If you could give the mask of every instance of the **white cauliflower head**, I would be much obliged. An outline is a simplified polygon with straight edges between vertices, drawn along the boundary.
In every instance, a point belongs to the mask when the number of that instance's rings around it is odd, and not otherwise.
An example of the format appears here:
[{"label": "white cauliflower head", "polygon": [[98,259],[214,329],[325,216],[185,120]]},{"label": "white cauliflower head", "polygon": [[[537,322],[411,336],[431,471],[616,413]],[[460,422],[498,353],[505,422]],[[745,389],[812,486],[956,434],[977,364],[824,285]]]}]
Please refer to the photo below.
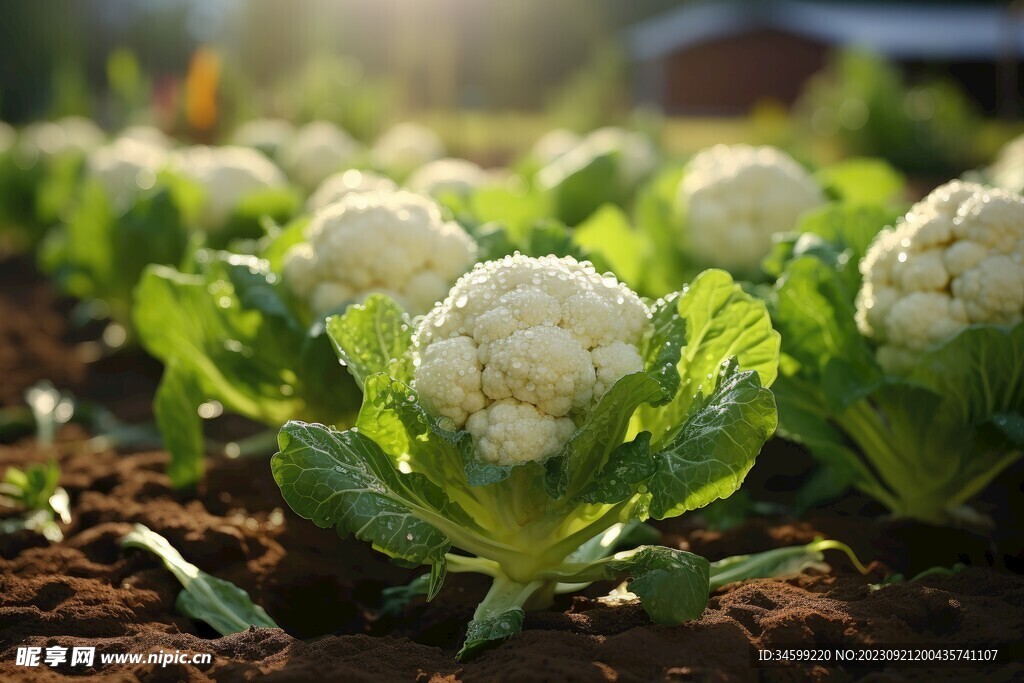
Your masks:
[{"label": "white cauliflower head", "polygon": [[295,128],[292,123],[284,119],[266,118],[260,118],[247,121],[241,124],[234,132],[231,139],[232,144],[257,149],[275,158],[280,151],[288,145],[295,133]]},{"label": "white cauliflower head", "polygon": [[204,201],[196,223],[203,229],[216,230],[224,226],[234,211],[244,199],[260,191],[287,187],[287,181],[280,169],[264,155],[253,149],[235,146],[214,147],[196,146],[178,153],[174,166],[176,170],[202,187],[204,191]]},{"label": "white cauliflower head", "polygon": [[467,195],[490,180],[488,173],[478,165],[467,160],[452,158],[444,158],[425,164],[412,173],[406,181],[406,186],[411,190],[433,196],[438,196],[450,193],[461,195]]},{"label": "white cauliflower head", "polygon": [[329,176],[320,185],[310,196],[307,201],[306,208],[308,212],[314,212],[328,205],[338,201],[348,194],[353,193],[380,191],[394,191],[398,189],[396,184],[389,178],[370,171],[361,171],[354,168],[349,170]]},{"label": "white cauliflower head", "polygon": [[1000,188],[1019,193],[1024,195],[1024,134],[1007,143],[1000,151],[996,160],[989,169],[989,176],[994,184]]},{"label": "white cauliflower head", "polygon": [[530,156],[540,164],[545,166],[555,161],[573,149],[581,143],[582,139],[578,134],[568,129],[558,128],[549,131],[536,141],[531,149]]},{"label": "white cauliflower head", "polygon": [[133,196],[141,189],[152,187],[156,180],[157,174],[168,162],[169,157],[167,149],[134,139],[121,137],[109,144],[95,150],[88,155],[86,162],[86,176],[96,182],[102,187],[107,196],[116,202]]},{"label": "white cauliflower head", "polygon": [[359,151],[359,144],[345,131],[336,125],[327,121],[314,121],[300,128],[286,147],[281,151],[280,158],[282,164],[292,179],[304,187],[311,190],[332,174],[350,167]]},{"label": "white cauliflower head", "polygon": [[702,264],[743,272],[757,272],[762,260],[770,251],[774,234],[795,230],[800,215],[827,202],[822,189],[810,174],[785,152],[771,146],[755,147],[747,145],[717,145],[694,155],[679,187],[679,202],[683,210],[687,233],[685,237],[693,254]]},{"label": "white cauliflower head", "polygon": [[576,429],[576,419],[584,416],[617,379],[643,369],[639,348],[651,314],[639,297],[613,277],[599,274],[590,263],[552,256],[533,258],[518,254],[478,265],[458,280],[444,301],[423,318],[415,334],[419,356],[414,375],[416,391],[433,413],[452,419],[458,428],[465,427],[474,437],[478,459],[506,466],[544,458],[560,450]]},{"label": "white cauliflower head", "polygon": [[101,146],[105,138],[103,131],[91,120],[80,117],[68,117],[50,122],[39,122],[26,126],[20,134],[16,148],[19,165],[24,168],[29,168],[40,161],[47,163],[56,157],[68,154],[85,154]]},{"label": "white cauliflower head", "polygon": [[166,150],[171,150],[174,146],[174,141],[159,129],[153,126],[143,125],[134,125],[124,128],[118,135],[118,140],[124,139],[131,140],[143,143]]},{"label": "white cauliflower head", "polygon": [[457,223],[445,221],[437,204],[428,198],[410,192],[375,191],[363,193],[351,193],[315,213],[306,231],[306,242],[295,246],[286,254],[283,276],[285,282],[314,315],[322,315],[347,303],[376,292],[389,295],[412,314],[421,314],[445,296],[451,284],[476,261],[477,244]]},{"label": "white cauliflower head", "polygon": [[439,136],[429,128],[415,123],[407,122],[395,125],[378,138],[371,152],[371,162],[376,167],[400,176],[404,176],[427,163],[440,159],[445,155],[445,147]]},{"label": "white cauliflower head", "polygon": [[857,324],[862,333],[878,342],[877,358],[884,369],[896,373],[912,365],[917,354],[975,323],[1014,324],[1024,319],[1024,197],[1012,193],[954,180],[934,190],[928,197],[913,206],[896,227],[885,230],[876,237],[860,265],[864,280],[857,298]]}]

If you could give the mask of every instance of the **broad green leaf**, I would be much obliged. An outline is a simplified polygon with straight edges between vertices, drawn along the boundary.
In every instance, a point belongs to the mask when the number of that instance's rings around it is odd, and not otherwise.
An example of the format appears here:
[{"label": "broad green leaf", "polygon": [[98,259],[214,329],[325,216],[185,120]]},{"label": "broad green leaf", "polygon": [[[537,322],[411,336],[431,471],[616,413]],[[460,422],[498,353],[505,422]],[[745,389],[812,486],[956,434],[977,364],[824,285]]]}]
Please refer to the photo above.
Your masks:
[{"label": "broad green leaf", "polygon": [[223,636],[248,630],[252,626],[263,628],[279,628],[262,607],[254,604],[246,591],[229,582],[210,575],[185,560],[177,550],[163,537],[141,524],[135,524],[132,531],[123,538],[122,545],[148,551],[160,558],[167,569],[172,572],[183,588],[176,601],[178,611],[191,618],[205,622]]},{"label": "broad green leaf", "polygon": [[800,573],[809,568],[822,568],[827,569],[828,565],[824,565],[824,550],[838,550],[846,554],[858,569],[864,573],[868,573],[848,545],[835,541],[818,539],[808,544],[779,548],[753,554],[734,556],[710,563],[710,587],[713,591],[729,583],[755,578],[783,577]]},{"label": "broad green leaf", "polygon": [[679,365],[680,387],[673,400],[665,407],[640,407],[634,421],[633,432],[650,431],[655,448],[659,448],[672,438],[696,402],[714,391],[716,376],[731,358],[737,358],[740,368],[758,373],[761,386],[768,387],[775,380],[779,361],[780,336],[774,329],[764,303],[743,291],[725,271],[708,270],[697,277],[677,300],[678,314],[685,321],[686,339]]},{"label": "broad green leaf", "polygon": [[655,623],[675,625],[700,616],[708,603],[710,565],[707,559],[689,552],[660,546],[641,546],[641,547],[590,563],[567,564],[551,573],[551,577],[566,583],[577,583],[604,580],[621,580],[629,578],[628,590],[638,596],[644,609]]},{"label": "broad green leaf", "polygon": [[356,431],[340,432],[320,425],[289,422],[280,431],[280,452],[272,459],[272,471],[286,501],[296,513],[322,527],[335,526],[342,535],[352,533],[359,539],[372,542],[375,548],[409,564],[444,562],[444,556],[451,545],[450,538],[422,518],[448,515],[464,522],[465,514],[448,501],[443,492],[420,474],[398,474],[388,456],[368,437]]},{"label": "broad green leaf", "polygon": [[650,256],[644,235],[635,231],[623,210],[613,204],[605,204],[573,231],[573,239],[591,254],[597,256],[620,280],[638,288],[642,282],[645,266]]},{"label": "broad green leaf", "polygon": [[821,385],[822,398],[831,410],[838,411],[870,392],[881,379],[881,371],[867,342],[857,329],[852,302],[847,298],[836,272],[826,264],[812,257],[802,257],[790,263],[785,274],[777,284],[777,300],[774,318],[776,327],[782,335],[785,353],[799,361],[802,381]]},{"label": "broad green leaf", "polygon": [[165,367],[154,401],[154,409],[156,420],[164,441],[164,447],[169,451],[171,458],[167,468],[167,473],[174,487],[183,487],[197,484],[203,477],[205,448],[202,422],[197,411],[203,401],[202,390],[199,382],[186,366],[173,359]]},{"label": "broad green leaf", "polygon": [[679,386],[678,364],[684,325],[677,311],[674,297],[658,302],[654,309],[650,336],[645,341],[643,352],[645,370],[618,379],[600,399],[597,405],[559,453],[545,462],[545,487],[550,497],[559,498],[568,495],[572,500],[589,484],[613,450],[619,446],[626,435],[633,412],[643,404],[662,405],[671,400]]},{"label": "broad green leaf", "polygon": [[407,383],[411,382],[413,371],[411,359],[408,354],[412,346],[412,323],[405,311],[395,302],[387,296],[375,294],[368,297],[364,303],[350,305],[343,315],[333,316],[327,320],[327,332],[338,356],[361,387],[369,375],[382,372],[397,380]]},{"label": "broad green leaf", "polygon": [[620,502],[634,495],[649,481],[656,471],[656,463],[650,449],[650,433],[642,432],[633,440],[621,444],[612,451],[607,461],[593,480],[585,487],[580,496],[581,500],[588,503],[604,503],[611,504]]},{"label": "broad green leaf", "polygon": [[773,246],[773,250],[765,259],[762,265],[764,271],[775,278],[783,274],[788,263],[803,256],[810,256],[816,258],[838,273],[848,301],[852,303],[861,285],[861,275],[857,266],[878,233],[887,226],[894,224],[898,215],[897,210],[879,206],[839,204],[833,203],[807,213],[802,219],[797,231],[784,237]]},{"label": "broad green leaf", "polygon": [[884,160],[871,158],[852,158],[822,169],[816,174],[820,182],[843,202],[848,204],[885,206],[901,200],[906,184],[904,176]]},{"label": "broad green leaf", "polygon": [[569,225],[575,225],[583,221],[604,202],[621,202],[622,190],[619,176],[620,156],[617,151],[609,151],[593,154],[581,149],[566,154],[538,172],[536,179],[539,187],[550,194],[556,216]]},{"label": "broad green leaf", "polygon": [[524,609],[518,608],[511,608],[503,612],[478,619],[474,618],[468,625],[466,638],[457,655],[457,659],[464,660],[471,658],[483,650],[504,640],[521,631],[525,615]]},{"label": "broad green leaf", "polygon": [[675,516],[703,506],[717,499],[727,497],[738,489],[763,445],[775,430],[777,422],[775,400],[771,392],[762,386],[755,371],[739,372],[734,359],[720,374],[714,392],[706,398],[700,398],[679,432],[666,448],[655,455],[657,470],[650,483],[651,496],[650,514],[658,519]]},{"label": "broad green leaf", "polygon": [[638,596],[644,609],[655,623],[675,625],[700,616],[707,604],[709,592],[709,562],[704,558],[688,552],[659,546],[647,546],[641,548],[626,560],[617,560],[610,564],[611,571],[618,573],[628,573],[632,578],[628,585],[628,590]]}]

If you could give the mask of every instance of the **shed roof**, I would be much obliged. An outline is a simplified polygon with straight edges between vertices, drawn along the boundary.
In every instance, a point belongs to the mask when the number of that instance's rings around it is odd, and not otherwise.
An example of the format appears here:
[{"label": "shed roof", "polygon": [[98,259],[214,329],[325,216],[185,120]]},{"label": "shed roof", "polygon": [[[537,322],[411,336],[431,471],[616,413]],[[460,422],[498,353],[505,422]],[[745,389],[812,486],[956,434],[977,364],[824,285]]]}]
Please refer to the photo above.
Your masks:
[{"label": "shed roof", "polygon": [[638,62],[656,59],[692,45],[757,29],[776,29],[835,45],[866,48],[891,57],[909,59],[997,59],[1010,48],[1019,55],[1024,54],[1024,16],[1009,15],[1005,6],[967,3],[937,5],[857,2],[825,3],[802,0],[762,0],[758,2],[727,0],[718,2],[705,1],[686,5],[635,25],[627,30],[626,37],[631,57]]}]

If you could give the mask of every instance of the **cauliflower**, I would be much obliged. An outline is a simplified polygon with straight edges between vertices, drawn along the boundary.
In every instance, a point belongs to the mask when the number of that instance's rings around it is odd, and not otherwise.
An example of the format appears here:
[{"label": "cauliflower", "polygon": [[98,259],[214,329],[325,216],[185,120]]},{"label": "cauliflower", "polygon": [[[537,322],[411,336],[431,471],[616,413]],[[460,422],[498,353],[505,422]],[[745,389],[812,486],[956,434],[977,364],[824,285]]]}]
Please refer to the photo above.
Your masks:
[{"label": "cauliflower", "polygon": [[353,161],[359,150],[359,145],[347,132],[329,121],[314,121],[299,129],[287,146],[280,153],[281,162],[291,178],[304,187],[311,190],[317,186],[330,175],[351,166]]},{"label": "cauliflower", "polygon": [[279,152],[286,147],[295,134],[295,128],[292,123],[283,119],[261,118],[247,121],[241,124],[235,131],[231,139],[232,144],[256,149],[275,159]]},{"label": "cauliflower", "polygon": [[488,173],[477,164],[463,159],[445,158],[428,163],[414,171],[407,180],[406,185],[410,190],[434,196],[451,193],[462,195],[468,194],[488,181]]},{"label": "cauliflower", "polygon": [[371,151],[371,161],[374,166],[401,177],[428,163],[442,158],[445,153],[444,145],[439,136],[428,128],[414,123],[397,124],[379,137]]},{"label": "cauliflower", "polygon": [[422,314],[445,295],[451,283],[474,263],[477,255],[477,243],[455,222],[445,222],[436,203],[425,197],[406,191],[351,193],[315,213],[307,229],[305,242],[291,248],[286,255],[283,276],[285,282],[299,299],[304,301],[314,315],[321,315],[374,292],[388,294],[413,314]]},{"label": "cauliflower", "polygon": [[121,137],[112,143],[97,149],[90,153],[86,162],[86,176],[96,182],[102,187],[108,197],[116,202],[132,197],[137,190],[152,187],[156,180],[156,175],[168,161],[168,154],[165,149],[133,138]]},{"label": "cauliflower", "polygon": [[306,206],[308,212],[314,212],[341,199],[348,194],[355,192],[366,192],[383,190],[394,191],[398,189],[396,184],[388,178],[372,172],[351,169],[333,175],[324,180],[320,185],[309,197]]},{"label": "cauliflower", "polygon": [[118,139],[127,139],[148,144],[153,147],[158,147],[168,151],[174,147],[174,142],[162,131],[156,127],[143,125],[128,126],[118,134]]},{"label": "cauliflower", "polygon": [[773,147],[754,147],[746,145],[718,145],[700,152],[692,159],[680,185],[678,199],[685,217],[686,239],[693,254],[702,264],[748,273],[758,271],[762,260],[770,250],[774,234],[794,230],[801,214],[825,203],[826,199],[819,184],[789,155]]},{"label": "cauliflower", "polygon": [[878,235],[860,264],[864,282],[857,298],[857,324],[862,333],[878,342],[877,359],[885,370],[896,373],[910,366],[919,353],[975,323],[1014,324],[1024,319],[1024,198],[1013,193],[954,180],[934,190],[928,197],[913,206],[896,226]]},{"label": "cauliflower", "polygon": [[549,165],[576,147],[582,142],[582,138],[576,133],[568,129],[558,128],[548,132],[535,142],[529,156],[541,165]]},{"label": "cauliflower", "polygon": [[261,153],[249,148],[233,146],[216,147],[196,146],[178,153],[174,166],[184,176],[199,184],[204,190],[204,200],[197,223],[202,229],[215,230],[224,226],[240,203],[249,196],[266,189],[286,187],[287,181],[280,169]]},{"label": "cauliflower", "polygon": [[416,390],[433,412],[451,419],[458,428],[466,427],[475,440],[478,459],[505,466],[543,458],[560,450],[575,430],[577,423],[618,378],[644,369],[639,347],[650,318],[649,310],[636,294],[612,277],[599,275],[590,263],[551,256],[536,258],[517,255],[479,265],[458,280],[443,303],[435,307],[420,323],[415,336],[420,356],[414,375]]},{"label": "cauliflower", "polygon": [[996,160],[989,169],[989,176],[994,184],[1000,188],[1019,193],[1024,195],[1024,135],[1021,135],[1008,143],[1001,149]]}]

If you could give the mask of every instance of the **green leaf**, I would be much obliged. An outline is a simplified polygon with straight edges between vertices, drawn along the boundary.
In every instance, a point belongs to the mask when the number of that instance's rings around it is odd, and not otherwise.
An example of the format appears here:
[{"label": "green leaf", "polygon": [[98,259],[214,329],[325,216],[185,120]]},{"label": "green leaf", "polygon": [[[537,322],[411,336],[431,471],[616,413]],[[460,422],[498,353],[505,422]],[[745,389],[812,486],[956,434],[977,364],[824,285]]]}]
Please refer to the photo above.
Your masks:
[{"label": "green leaf", "polygon": [[587,503],[597,503],[614,504],[633,496],[649,481],[656,471],[656,463],[650,451],[650,432],[642,432],[633,440],[621,444],[613,450],[599,473],[580,494],[580,499]]},{"label": "green leaf", "polygon": [[641,407],[634,422],[634,431],[650,430],[655,448],[659,448],[672,439],[695,403],[715,390],[714,379],[731,358],[736,358],[743,369],[757,372],[761,386],[768,387],[775,380],[779,361],[780,336],[774,329],[764,303],[743,291],[725,271],[709,270],[699,275],[677,300],[678,314],[685,321],[686,339],[679,365],[680,387],[673,400],[664,407]]},{"label": "green leaf", "polygon": [[619,178],[620,154],[616,151],[603,151],[592,153],[582,149],[562,156],[551,164],[538,172],[537,181],[539,187],[550,194],[555,215],[569,225],[575,225],[583,221],[604,202],[621,202],[623,191]]},{"label": "green leaf", "polygon": [[412,381],[413,369],[409,352],[412,347],[412,322],[403,309],[389,297],[374,293],[366,299],[365,303],[350,305],[343,315],[330,317],[327,322],[327,332],[338,355],[361,388],[369,375],[382,372],[397,380],[407,383]]},{"label": "green leaf", "polygon": [[848,298],[834,270],[824,263],[812,257],[802,257],[790,263],[783,278],[778,283],[775,323],[784,340],[784,351],[799,362],[803,380],[821,385],[821,399],[828,402],[828,407],[837,412],[866,395],[882,380],[882,373],[867,342],[857,329],[852,302]]},{"label": "green leaf", "polygon": [[288,422],[280,432],[280,452],[272,459],[272,471],[286,501],[296,513],[322,527],[335,526],[342,535],[352,533],[359,539],[372,542],[375,548],[409,564],[442,563],[451,543],[446,535],[421,518],[434,513],[447,514],[463,522],[466,515],[449,502],[442,491],[418,473],[400,475],[393,467],[390,459],[371,439],[356,431],[340,432],[321,425]]},{"label": "green leaf", "polygon": [[184,560],[180,553],[163,537],[141,524],[135,524],[132,531],[123,538],[122,545],[148,551],[158,556],[177,579],[183,588],[176,601],[176,608],[185,616],[205,622],[223,636],[244,631],[253,626],[263,628],[280,628],[261,607],[253,603],[247,592],[228,581],[216,578]]},{"label": "green leaf", "polygon": [[525,615],[524,609],[519,608],[511,608],[503,612],[480,619],[475,618],[469,623],[465,641],[456,656],[459,660],[464,661],[521,631]]},{"label": "green leaf", "polygon": [[720,373],[714,393],[699,401],[672,442],[656,455],[657,471],[650,483],[651,494],[650,513],[659,520],[705,506],[714,500],[727,497],[738,489],[763,445],[775,430],[778,421],[773,394],[761,384],[755,371],[739,372],[735,359]]},{"label": "green leaf", "polygon": [[615,573],[628,573],[632,578],[627,588],[639,597],[643,608],[655,623],[675,625],[700,616],[707,604],[709,593],[709,562],[703,557],[684,551],[657,546],[640,547],[629,559],[613,561],[608,567]]},{"label": "green leaf", "polygon": [[677,312],[674,298],[658,301],[653,311],[651,332],[643,347],[645,370],[621,378],[600,398],[597,405],[559,453],[545,462],[545,488],[551,497],[560,498],[566,495],[573,499],[590,484],[613,450],[619,446],[626,435],[633,412],[643,404],[662,405],[671,400],[679,386],[678,366],[684,324]]},{"label": "green leaf", "polygon": [[868,205],[885,206],[900,200],[906,184],[904,176],[884,160],[871,158],[852,158],[817,171],[819,182],[845,203],[855,205]]},{"label": "green leaf", "polygon": [[619,553],[609,558],[604,558],[591,563],[567,564],[544,576],[567,583],[576,583],[631,578],[627,589],[638,596],[644,609],[655,623],[673,625],[700,617],[709,600],[710,564],[707,559],[689,552],[660,546],[642,546],[633,550]]},{"label": "green leaf", "polygon": [[164,445],[172,457],[166,471],[173,485],[178,488],[197,484],[203,477],[205,448],[202,423],[197,411],[203,400],[200,383],[187,367],[173,359],[165,368],[154,401],[154,410],[157,423],[164,440]]},{"label": "green leaf", "polygon": [[573,237],[578,244],[592,255],[599,256],[601,261],[623,281],[637,288],[642,282],[646,263],[649,257],[647,246],[643,235],[634,231],[626,214],[618,207],[612,204],[605,204],[574,230]]}]

